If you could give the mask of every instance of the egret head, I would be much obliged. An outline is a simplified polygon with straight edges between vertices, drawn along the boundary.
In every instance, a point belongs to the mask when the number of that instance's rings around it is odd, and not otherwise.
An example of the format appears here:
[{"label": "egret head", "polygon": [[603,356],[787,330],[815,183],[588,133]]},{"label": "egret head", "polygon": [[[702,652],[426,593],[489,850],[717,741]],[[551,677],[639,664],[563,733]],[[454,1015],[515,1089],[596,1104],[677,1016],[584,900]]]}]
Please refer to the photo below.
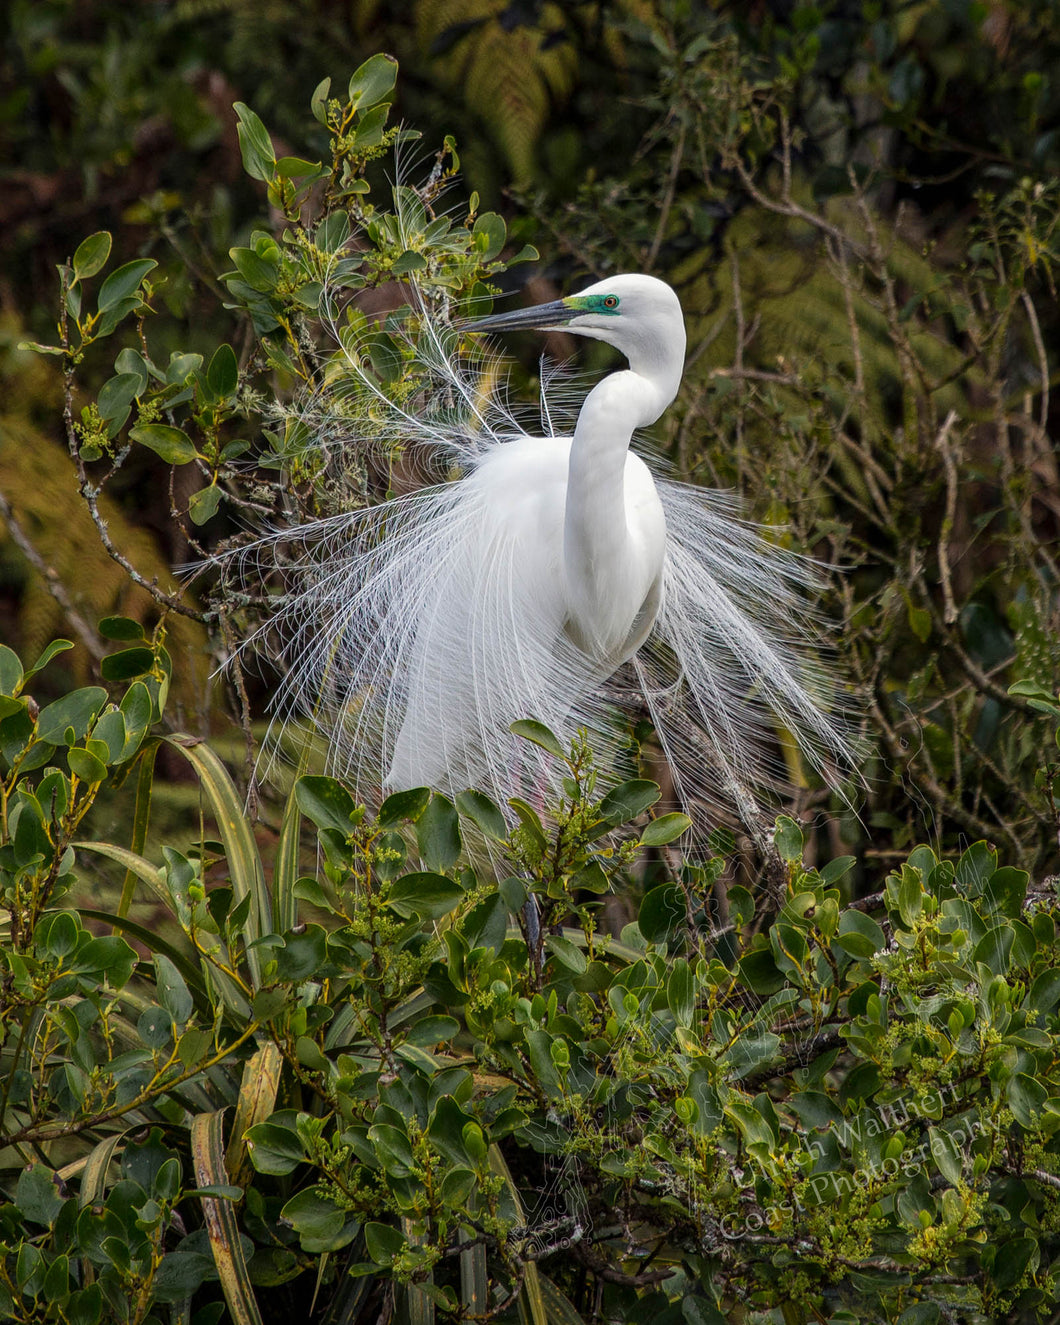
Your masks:
[{"label": "egret head", "polygon": [[622,274],[601,281],[574,295],[544,304],[490,316],[467,323],[467,329],[476,332],[508,331],[529,329],[561,330],[605,341],[623,353],[634,371],[649,377],[663,375],[679,379],[684,357],[686,339],[681,306],[675,293],[667,283],[645,274]]}]

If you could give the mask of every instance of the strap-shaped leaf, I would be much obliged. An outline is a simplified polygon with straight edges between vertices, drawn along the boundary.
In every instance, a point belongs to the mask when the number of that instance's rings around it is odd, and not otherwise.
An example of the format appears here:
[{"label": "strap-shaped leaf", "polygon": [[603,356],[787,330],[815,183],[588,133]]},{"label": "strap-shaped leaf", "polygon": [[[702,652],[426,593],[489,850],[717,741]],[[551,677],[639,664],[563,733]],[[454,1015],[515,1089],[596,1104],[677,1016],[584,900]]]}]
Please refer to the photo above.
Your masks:
[{"label": "strap-shaped leaf", "polygon": [[273,925],[276,932],[283,933],[293,927],[297,920],[297,902],[294,892],[294,886],[299,876],[299,850],[301,827],[301,815],[293,789],[286,804],[276,851],[273,876]]},{"label": "strap-shaped leaf", "polygon": [[[406,1309],[409,1325],[435,1325],[436,1316],[434,1302],[416,1283],[409,1283],[406,1290],[407,1294]],[[407,1218],[402,1218],[402,1229],[410,1245],[423,1245],[426,1240],[417,1230],[417,1222]],[[433,1273],[429,1272],[425,1282],[431,1286],[434,1282]]]},{"label": "strap-shaped leaf", "polygon": [[252,944],[270,929],[271,906],[260,857],[242,799],[221,760],[207,745],[187,737],[166,738],[195,768],[211,806],[224,846],[236,905],[249,895],[251,899],[245,932],[246,958],[254,990],[261,986],[260,956]]},{"label": "strap-shaped leaf", "polygon": [[[155,757],[158,746],[153,741],[141,754],[137,784],[132,833],[131,850],[138,855],[142,855],[146,842],[151,803]],[[137,874],[129,868],[126,873],[117,912],[120,917],[127,917],[134,896]]]},{"label": "strap-shaped leaf", "polygon": [[[539,1280],[536,1262],[528,1261],[525,1265],[525,1271],[520,1302],[520,1311],[528,1314],[532,1325],[549,1325],[547,1312]],[[517,1222],[521,1225],[525,1223],[525,1215],[518,1189],[498,1145],[494,1143],[488,1148],[488,1164],[493,1173],[501,1177],[508,1189],[509,1195],[515,1209]]]},{"label": "strap-shaped leaf", "polygon": [[[236,1325],[262,1325],[262,1318],[255,1298],[241,1244],[235,1205],[231,1200],[202,1195],[201,1200],[212,1253],[232,1321]],[[191,1149],[197,1185],[201,1187],[226,1186],[229,1182],[224,1153],[222,1121],[224,1110],[196,1115],[191,1124]]]},{"label": "strap-shaped leaf", "polygon": [[249,1128],[269,1117],[275,1108],[283,1058],[277,1045],[270,1041],[261,1048],[245,1063],[232,1130],[225,1158],[226,1170],[233,1185],[245,1187],[253,1169],[244,1137]]},{"label": "strap-shaped leaf", "polygon": [[[164,872],[128,849],[113,844],[84,841],[77,844],[78,849],[94,851],[123,865],[149,886],[167,910],[173,911],[173,902],[165,885]],[[225,1006],[241,1024],[245,1024],[251,1014],[250,1005],[236,982],[215,964],[205,966],[209,979]],[[217,960],[225,959],[221,943],[217,936],[201,929],[196,932],[200,951],[206,956],[214,955]]]}]

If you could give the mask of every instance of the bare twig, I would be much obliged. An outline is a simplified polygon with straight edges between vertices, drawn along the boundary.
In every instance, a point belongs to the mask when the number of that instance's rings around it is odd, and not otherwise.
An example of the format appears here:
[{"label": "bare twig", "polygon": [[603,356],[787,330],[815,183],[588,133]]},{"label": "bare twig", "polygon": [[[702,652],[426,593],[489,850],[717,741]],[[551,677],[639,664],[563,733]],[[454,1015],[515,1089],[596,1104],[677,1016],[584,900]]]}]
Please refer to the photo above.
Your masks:
[{"label": "bare twig", "polygon": [[1043,433],[1047,427],[1049,411],[1050,384],[1048,359],[1034,303],[1027,291],[1023,290],[1021,294],[1021,300],[1027,315],[1038,358],[1041,388],[1038,421]]},{"label": "bare twig", "polygon": [[98,504],[102,486],[90,483],[80,448],[73,418],[73,401],[75,382],[74,365],[69,352],[70,348],[67,309],[68,277],[64,267],[62,278],[60,328],[61,345],[67,352],[64,370],[64,393],[63,418],[69,452],[77,470],[80,492],[85,501],[101,542],[108,555],[123,569],[130,580],[150,594],[165,609],[203,623],[209,619],[208,614],[190,607],[179,598],[161,589],[155,580],[147,580],[112,542],[106,523],[100,513]]},{"label": "bare twig", "polygon": [[660,209],[659,218],[647,257],[645,271],[653,271],[663,241],[675,198],[677,181],[683,159],[686,136],[686,126],[683,118],[671,154],[670,167],[665,192]]},{"label": "bare twig", "polygon": [[957,417],[956,410],[951,408],[936,439],[936,445],[942,455],[946,479],[946,504],[937,542],[937,552],[944,603],[944,619],[947,625],[951,625],[957,620],[958,610],[953,596],[951,567],[949,557],[949,540],[952,534],[955,521],[958,483],[957,468],[952,446],[949,441],[949,434]]},{"label": "bare twig", "polygon": [[17,519],[4,495],[0,491],[0,517],[5,523],[12,539],[41,576],[47,589],[62,609],[68,621],[94,659],[98,662],[104,655],[105,651],[97,634],[75,606],[55,569],[47,564]]}]

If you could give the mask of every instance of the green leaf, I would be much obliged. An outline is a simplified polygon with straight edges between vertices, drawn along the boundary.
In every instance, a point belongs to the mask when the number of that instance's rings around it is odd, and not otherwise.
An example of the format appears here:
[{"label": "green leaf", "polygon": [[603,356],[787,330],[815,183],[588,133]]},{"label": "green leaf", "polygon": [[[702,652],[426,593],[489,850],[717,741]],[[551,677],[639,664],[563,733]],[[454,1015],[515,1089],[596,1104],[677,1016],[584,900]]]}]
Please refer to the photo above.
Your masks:
[{"label": "green leaf", "polygon": [[462,900],[464,893],[460,885],[442,875],[426,872],[404,875],[392,885],[388,902],[399,914],[424,919],[436,919],[448,913]]},{"label": "green leaf", "polygon": [[930,612],[925,608],[917,607],[910,603],[907,610],[908,620],[910,628],[915,637],[923,644],[930,636],[932,625]]},{"label": "green leaf", "polygon": [[460,1024],[455,1018],[444,1015],[432,1015],[417,1020],[410,1028],[405,1042],[420,1047],[429,1047],[453,1040],[460,1031]]},{"label": "green leaf", "polygon": [[99,313],[104,313],[117,307],[123,300],[137,295],[142,279],[158,265],[154,259],[138,259],[125,264],[117,269],[106,278],[100,290],[98,303]]},{"label": "green leaf", "polygon": [[307,924],[301,933],[289,933],[284,936],[284,946],[274,951],[278,979],[299,983],[313,976],[324,964],[327,951],[326,931],[318,924]]},{"label": "green leaf", "polygon": [[169,1045],[173,1037],[173,1024],[171,1015],[163,1008],[152,1006],[143,1011],[137,1021],[137,1031],[142,1041],[149,1049],[159,1050]]},{"label": "green leaf", "polygon": [[562,966],[579,976],[587,970],[587,963],[585,955],[576,945],[569,940],[557,935],[548,935],[545,940],[546,948]]},{"label": "green leaf", "polygon": [[144,424],[131,429],[129,436],[132,440],[153,450],[167,463],[181,465],[194,460],[197,453],[194,443],[182,429],[168,425],[156,424]]},{"label": "green leaf", "polygon": [[599,810],[601,817],[611,824],[617,825],[634,820],[657,802],[661,795],[661,790],[655,782],[644,779],[633,779],[620,784],[609,792],[600,803]]},{"label": "green leaf", "polygon": [[201,354],[174,351],[171,355],[169,364],[166,369],[165,379],[167,384],[172,385],[184,384],[192,374],[201,369],[203,359]]},{"label": "green leaf", "polygon": [[100,316],[97,332],[98,336],[103,337],[109,336],[125,318],[142,307],[142,297],[138,294],[125,296]]},{"label": "green leaf", "polygon": [[1060,704],[1057,700],[1057,693],[1033,681],[1017,681],[1008,688],[1008,694],[1027,699],[1029,707],[1054,717],[1060,717]]},{"label": "green leaf", "polygon": [[395,86],[399,63],[392,57],[381,53],[372,56],[358,67],[351,77],[348,86],[348,99],[355,110],[363,111],[383,100]]},{"label": "green leaf", "polygon": [[668,978],[666,991],[667,1005],[673,1014],[678,1025],[686,1028],[691,1025],[695,1006],[695,985],[692,972],[687,961],[679,958],[675,963]]},{"label": "green leaf", "polygon": [[328,1196],[323,1188],[314,1186],[297,1193],[282,1208],[280,1216],[298,1232],[303,1251],[314,1254],[339,1250],[351,1241],[359,1229],[358,1222],[348,1219],[345,1212]]},{"label": "green leaf", "polygon": [[271,1122],[264,1122],[252,1126],[246,1133],[247,1146],[254,1167],[258,1172],[280,1176],[291,1173],[305,1158],[301,1140],[292,1128]]},{"label": "green leaf", "polygon": [[238,363],[234,350],[226,343],[222,343],[215,351],[210,361],[207,371],[207,382],[211,391],[219,398],[223,399],[234,394],[238,386]]},{"label": "green leaf", "polygon": [[530,836],[534,844],[539,850],[544,851],[547,847],[547,840],[545,836],[541,820],[535,808],[519,798],[512,796],[509,800],[510,807],[514,809],[524,829]]},{"label": "green leaf", "polygon": [[103,638],[116,641],[141,640],[145,639],[143,627],[140,622],[123,616],[110,616],[100,620],[98,624],[99,633]]},{"label": "green leaf", "polygon": [[128,416],[131,402],[142,388],[140,375],[132,373],[120,373],[106,381],[100,390],[97,400],[97,405],[101,418],[106,421],[123,419]]},{"label": "green leaf", "polygon": [[1014,939],[1014,930],[1007,924],[1003,924],[988,931],[977,944],[973,952],[973,961],[985,963],[995,975],[1002,975],[1008,972]]},{"label": "green leaf", "polygon": [[72,266],[75,278],[79,280],[86,279],[98,273],[106,263],[110,255],[112,243],[111,235],[105,231],[99,231],[89,236],[81,242],[74,254],[72,261]]},{"label": "green leaf", "polygon": [[842,950],[859,959],[868,958],[886,947],[886,940],[882,929],[876,921],[864,913],[854,910],[845,910],[840,918],[837,933],[833,941]]},{"label": "green leaf", "polygon": [[188,504],[188,512],[193,523],[197,526],[201,526],[207,523],[216,513],[223,495],[221,487],[214,481],[209,485],[197,491],[190,496]]},{"label": "green leaf", "polygon": [[114,682],[133,679],[153,672],[156,662],[156,656],[153,648],[141,646],[123,650],[106,656],[101,660],[100,669],[103,679]]},{"label": "green leaf", "polygon": [[452,868],[458,859],[462,848],[458,816],[453,803],[439,792],[434,792],[430,801],[416,821],[416,833],[418,849],[424,862],[430,871],[440,871]]},{"label": "green leaf", "polygon": [[849,872],[856,862],[856,856],[841,856],[829,861],[820,871],[821,880],[825,887],[830,887],[836,884]]},{"label": "green leaf", "polygon": [[275,258],[271,261],[251,248],[234,247],[230,250],[230,254],[241,276],[252,289],[260,293],[268,294],[276,288],[280,275],[279,263]]},{"label": "green leaf", "polygon": [[108,935],[92,939],[77,951],[73,965],[75,969],[95,979],[107,978],[114,989],[122,988],[130,979],[137,960],[135,950],[119,936]]},{"label": "green leaf", "polygon": [[[297,803],[296,795],[293,788],[287,799],[273,863],[273,927],[281,933],[293,927],[296,921],[297,911],[295,890],[299,876],[299,862],[302,819]],[[323,893],[314,879],[314,884],[323,898]]]},{"label": "green leaf", "polygon": [[953,1137],[942,1128],[930,1127],[928,1132],[931,1154],[941,1174],[952,1185],[956,1186],[962,1179],[962,1164],[960,1151]]},{"label": "green leaf", "polygon": [[368,1138],[374,1149],[381,1166],[388,1175],[395,1178],[404,1178],[408,1177],[416,1162],[409,1139],[405,1132],[394,1126],[387,1124],[375,1124],[368,1129]]},{"label": "green leaf", "polygon": [[406,1239],[400,1231],[388,1225],[376,1222],[370,1222],[363,1228],[367,1252],[372,1261],[378,1266],[389,1266],[406,1247]]},{"label": "green leaf", "polygon": [[507,827],[502,813],[492,800],[480,791],[466,790],[456,796],[455,803],[459,812],[473,821],[488,839],[501,841],[507,838]]},{"label": "green leaf", "polygon": [[405,820],[415,821],[429,802],[431,793],[429,788],[421,787],[393,793],[384,800],[380,808],[377,821],[381,827],[391,827]]},{"label": "green leaf", "polygon": [[11,697],[0,693],[0,722],[18,712],[28,717],[26,699]]},{"label": "green leaf", "polygon": [[72,691],[40,710],[37,723],[37,739],[56,745],[67,744],[66,733],[72,728],[75,742],[84,738],[92,722],[108,700],[107,693],[102,687],[94,686]]},{"label": "green leaf", "polygon": [[129,759],[140,746],[152,720],[153,708],[150,692],[142,682],[136,681],[128,689],[122,699],[119,706],[125,722],[127,736],[121,757],[122,761]]},{"label": "green leaf", "polygon": [[921,916],[923,905],[923,889],[919,872],[905,864],[900,871],[898,890],[898,910],[903,924],[912,930]]},{"label": "green leaf", "polygon": [[329,173],[322,166],[320,161],[315,162],[292,156],[287,156],[278,159],[276,163],[276,174],[286,179],[300,179],[304,181],[313,182],[309,177],[324,177]]},{"label": "green leaf", "polygon": [[781,815],[777,818],[774,834],[774,843],[782,860],[789,864],[801,864],[803,859],[804,837],[800,825],[788,816]]},{"label": "green leaf", "polygon": [[64,639],[56,639],[45,648],[32,667],[26,670],[24,680],[28,681],[31,677],[42,671],[57,654],[71,649],[75,646],[71,641]]},{"label": "green leaf", "polygon": [[525,880],[512,876],[499,883],[498,892],[507,909],[513,914],[519,913],[527,901],[527,890]]},{"label": "green leaf", "polygon": [[154,958],[156,991],[162,1005],[172,1016],[175,1023],[182,1025],[188,1021],[193,1011],[193,1001],[183,976],[171,960],[161,953],[155,953]]},{"label": "green leaf", "polygon": [[988,880],[997,868],[997,853],[984,841],[978,841],[966,849],[957,864],[955,874],[955,883],[959,891],[968,897],[975,898],[981,896]]},{"label": "green leaf", "polygon": [[320,124],[327,124],[327,102],[329,98],[331,81],[330,77],[326,77],[316,86],[311,99],[311,111],[314,117]]},{"label": "green leaf", "polygon": [[33,1164],[20,1173],[15,1192],[15,1203],[23,1217],[38,1225],[51,1226],[63,1204],[50,1170],[41,1164]]},{"label": "green leaf", "polygon": [[253,178],[264,181],[272,180],[275,166],[275,153],[272,142],[260,118],[244,103],[238,102],[233,105],[238,118],[237,132],[244,169]]},{"label": "green leaf", "polygon": [[[67,354],[67,350],[60,346],[54,346],[32,341],[18,341],[17,348],[21,351],[31,351],[43,355],[57,357],[61,357]],[[3,1290],[0,1286],[0,1305],[3,1301]],[[70,295],[72,291],[68,293],[68,304]]]},{"label": "green leaf", "polygon": [[572,894],[583,891],[599,895],[610,892],[610,883],[606,873],[598,860],[593,859],[570,876],[568,886]]},{"label": "green leaf", "polygon": [[260,958],[254,942],[262,936],[271,913],[271,903],[265,883],[263,869],[251,824],[245,811],[244,802],[222,762],[208,746],[189,738],[168,737],[166,743],[180,752],[196,770],[221,834],[236,904],[249,897],[249,911],[244,927],[244,938],[247,946],[246,960],[255,992],[261,986]]},{"label": "green leaf", "polygon": [[408,250],[395,260],[391,268],[391,275],[395,276],[404,275],[414,271],[424,270],[427,266],[427,261],[420,253]]},{"label": "green leaf", "polygon": [[475,238],[477,250],[484,261],[492,261],[499,256],[505,245],[507,234],[505,222],[500,216],[492,212],[484,212],[477,217],[472,232]]},{"label": "green leaf", "polygon": [[7,696],[15,696],[21,686],[23,678],[23,671],[20,659],[15,652],[5,645],[0,645],[0,694]]},{"label": "green leaf", "polygon": [[[232,1202],[209,1196],[201,1196],[209,1244],[233,1325],[263,1325],[244,1256],[237,1215]],[[222,1128],[223,1109],[213,1113],[195,1115],[192,1120],[190,1137],[192,1158],[198,1187],[207,1189],[217,1185],[227,1185],[228,1176],[225,1164]]]},{"label": "green leaf", "polygon": [[67,756],[70,769],[80,780],[88,784],[96,784],[101,782],[107,777],[107,769],[105,764],[98,758],[87,750],[76,747],[70,749]]},{"label": "green leaf", "polygon": [[178,1303],[190,1298],[211,1274],[213,1270],[213,1263],[210,1257],[199,1252],[180,1252],[165,1253],[151,1282],[151,1291],[155,1300],[164,1303]]},{"label": "green leaf", "polygon": [[1001,1292],[1014,1288],[1026,1271],[1039,1247],[1038,1241],[1032,1237],[1022,1236],[1007,1239],[997,1245],[997,1255],[994,1267],[993,1282]]},{"label": "green leaf", "polygon": [[693,822],[686,814],[674,812],[663,815],[651,821],[646,827],[640,838],[640,846],[645,847],[653,847],[665,845],[677,839],[691,828]]},{"label": "green leaf", "polygon": [[532,720],[525,719],[514,722],[510,725],[511,732],[516,736],[531,742],[558,758],[565,759],[567,753],[554,733],[543,724]]},{"label": "green leaf", "polygon": [[662,944],[668,942],[688,920],[685,896],[676,885],[667,884],[652,889],[646,894],[641,904],[638,923],[642,935],[649,943]]},{"label": "green leaf", "polygon": [[1039,973],[1034,980],[1026,997],[1024,1006],[1029,1010],[1033,1010],[1046,1016],[1054,1013],[1060,1000],[1060,968],[1049,967]]},{"label": "green leaf", "polygon": [[353,832],[358,809],[347,791],[333,778],[320,775],[302,775],[295,785],[295,796],[299,810],[319,828],[331,828],[337,830],[345,839]]},{"label": "green leaf", "polygon": [[335,211],[324,217],[317,227],[314,238],[315,246],[326,253],[336,253],[346,245],[350,237],[351,231],[350,219],[346,211]]},{"label": "green leaf", "polygon": [[1007,1100],[1013,1115],[1022,1126],[1029,1129],[1036,1126],[1048,1097],[1048,1091],[1039,1081],[1025,1073],[1017,1073],[1008,1081],[1006,1089]]}]

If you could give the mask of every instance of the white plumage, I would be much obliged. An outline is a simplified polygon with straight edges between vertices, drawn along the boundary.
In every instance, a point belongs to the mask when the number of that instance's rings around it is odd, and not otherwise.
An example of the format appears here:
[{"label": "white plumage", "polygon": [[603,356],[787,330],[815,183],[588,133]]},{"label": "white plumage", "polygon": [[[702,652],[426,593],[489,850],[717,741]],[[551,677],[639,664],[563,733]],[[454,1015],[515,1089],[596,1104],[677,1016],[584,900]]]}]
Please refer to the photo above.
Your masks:
[{"label": "white plumage", "polygon": [[[568,740],[584,727],[605,767],[623,742],[622,709],[649,712],[686,807],[702,822],[721,803],[752,804],[755,790],[784,779],[779,742],[794,737],[809,762],[834,782],[850,759],[841,721],[832,714],[832,686],[815,654],[818,641],[808,600],[816,581],[812,564],[765,541],[756,528],[737,519],[730,498],[656,474],[628,447],[634,432],[658,419],[678,392],[686,342],[680,306],[671,288],[650,276],[624,275],[604,280],[566,300],[481,320],[454,331],[420,308],[415,340],[417,365],[431,385],[409,403],[394,404],[354,345],[346,350],[348,385],[339,407],[321,397],[303,417],[333,448],[363,444],[357,430],[416,450],[444,480],[417,492],[276,531],[233,556],[239,570],[282,574],[286,590],[274,599],[273,619],[258,635],[276,631],[286,672],[276,703],[281,717],[306,717],[328,737],[331,770],[355,783],[360,796],[426,784],[453,795],[471,785],[499,802],[553,785],[560,772],[542,751],[509,733],[515,720],[532,717]],[[457,356],[460,335],[533,326],[556,328],[609,341],[625,355],[629,366],[604,378],[584,398],[572,436],[528,436],[485,384],[491,375]]]}]

